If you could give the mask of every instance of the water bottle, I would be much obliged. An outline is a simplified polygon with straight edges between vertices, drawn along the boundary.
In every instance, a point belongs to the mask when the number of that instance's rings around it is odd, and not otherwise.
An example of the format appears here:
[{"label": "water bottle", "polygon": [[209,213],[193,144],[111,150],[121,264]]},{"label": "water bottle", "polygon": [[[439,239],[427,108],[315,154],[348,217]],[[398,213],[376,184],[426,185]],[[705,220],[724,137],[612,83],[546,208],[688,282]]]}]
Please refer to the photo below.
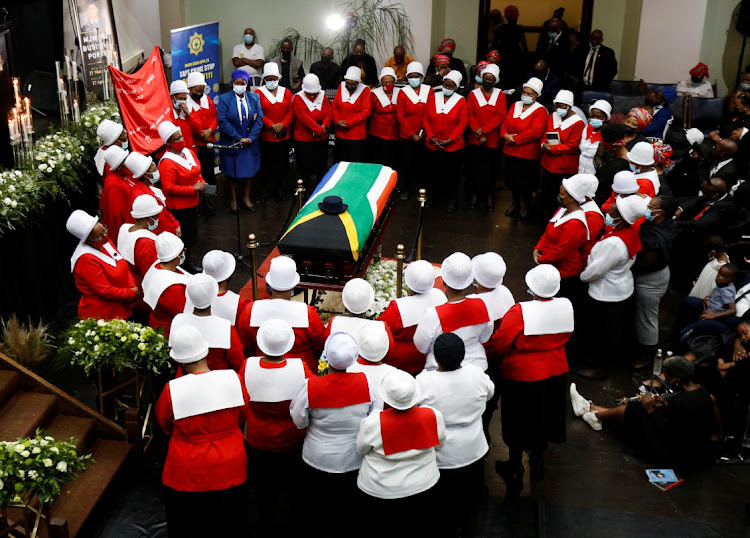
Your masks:
[{"label": "water bottle", "polygon": [[[661,374],[662,370],[663,363],[664,357],[663,359],[662,349],[658,349],[654,359],[653,370],[653,376],[657,377]],[[667,352],[668,356],[670,356],[672,352]]]}]

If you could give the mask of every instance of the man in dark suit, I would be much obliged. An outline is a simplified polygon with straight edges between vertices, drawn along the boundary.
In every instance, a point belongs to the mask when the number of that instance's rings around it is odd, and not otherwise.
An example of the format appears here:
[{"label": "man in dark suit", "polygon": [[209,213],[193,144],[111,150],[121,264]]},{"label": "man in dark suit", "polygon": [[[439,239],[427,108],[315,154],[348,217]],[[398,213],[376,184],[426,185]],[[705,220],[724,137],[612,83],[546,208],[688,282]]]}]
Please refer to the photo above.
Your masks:
[{"label": "man in dark suit", "polygon": [[573,57],[572,73],[580,80],[582,91],[609,91],[609,84],[614,78],[618,70],[618,66],[613,49],[602,45],[603,37],[602,31],[597,29],[591,32],[589,43],[581,43]]},{"label": "man in dark suit", "polygon": [[738,171],[734,159],[737,152],[737,144],[733,140],[725,139],[721,139],[716,145],[708,174],[707,179],[715,178],[721,178],[727,185],[731,189],[738,180]]},{"label": "man in dark suit", "polygon": [[350,66],[356,65],[363,71],[362,78],[362,82],[368,86],[374,86],[378,84],[378,72],[374,58],[365,52],[365,42],[361,39],[356,40],[351,53],[341,64],[341,71],[342,77]]},{"label": "man in dark suit", "polygon": [[526,75],[526,82],[532,77],[536,77],[543,82],[542,95],[536,100],[549,109],[551,109],[553,100],[559,90],[562,89],[562,82],[560,77],[549,68],[547,62],[543,60],[540,60],[533,65],[532,72]]},{"label": "man in dark suit", "polygon": [[568,66],[571,50],[571,43],[567,34],[563,32],[562,21],[556,18],[552,18],[549,23],[547,32],[540,35],[536,50],[536,56],[537,60],[545,60],[552,71],[562,77]]},{"label": "man in dark suit", "polygon": [[337,89],[342,79],[341,68],[334,61],[334,52],[332,48],[328,47],[322,50],[321,60],[312,64],[310,72],[318,76],[322,89],[325,90]]}]

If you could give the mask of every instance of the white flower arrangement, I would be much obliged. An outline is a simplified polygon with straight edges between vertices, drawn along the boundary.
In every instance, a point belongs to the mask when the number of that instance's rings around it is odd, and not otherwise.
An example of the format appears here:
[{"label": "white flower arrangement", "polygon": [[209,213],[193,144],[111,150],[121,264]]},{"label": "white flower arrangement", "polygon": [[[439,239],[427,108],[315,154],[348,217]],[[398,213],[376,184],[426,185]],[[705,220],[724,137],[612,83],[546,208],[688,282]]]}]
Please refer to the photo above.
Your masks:
[{"label": "white flower arrangement", "polygon": [[97,137],[96,132],[97,127],[103,120],[108,119],[116,122],[122,124],[122,119],[116,101],[112,100],[103,103],[91,105],[81,114],[81,123],[83,134],[83,143],[90,151],[94,151],[99,147],[100,143]]},{"label": "white flower arrangement", "polygon": [[[396,271],[397,267],[397,262],[393,260],[383,260],[379,261],[373,261],[367,269],[364,277],[373,287],[375,294],[373,305],[367,312],[368,317],[373,318],[377,318],[385,309],[391,301],[396,298],[397,292],[397,275]],[[409,295],[410,291],[407,287],[404,279],[402,279],[402,297]]]},{"label": "white flower arrangement", "polygon": [[136,323],[120,320],[85,319],[78,322],[67,333],[66,344],[61,349],[60,353],[70,358],[72,365],[78,365],[83,367],[87,375],[93,370],[100,370],[106,368],[118,371],[129,369],[159,373],[172,370],[173,366],[169,354],[168,342],[162,333]]},{"label": "white flower arrangement", "polygon": [[0,441],[0,504],[0,508],[15,503],[20,503],[30,499],[33,495],[37,495],[42,503],[53,501],[61,492],[64,485],[73,480],[85,469],[91,459],[91,454],[79,456],[75,448],[76,439],[72,438],[65,440],[56,440],[49,436],[42,438],[42,432],[37,430],[35,436],[30,438],[21,438],[16,441]]},{"label": "white flower arrangement", "polygon": [[26,220],[37,210],[42,209],[43,184],[39,182],[35,174],[24,170],[5,170],[0,172],[0,221],[0,236],[7,230],[15,229],[24,225]]}]

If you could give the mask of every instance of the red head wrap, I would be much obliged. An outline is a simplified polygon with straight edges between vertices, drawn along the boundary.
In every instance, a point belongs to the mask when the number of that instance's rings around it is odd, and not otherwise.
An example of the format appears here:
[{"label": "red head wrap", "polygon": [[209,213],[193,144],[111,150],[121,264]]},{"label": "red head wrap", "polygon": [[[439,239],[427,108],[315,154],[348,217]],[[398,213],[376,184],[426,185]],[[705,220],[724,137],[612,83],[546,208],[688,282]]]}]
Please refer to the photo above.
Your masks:
[{"label": "red head wrap", "polygon": [[433,62],[436,67],[441,64],[445,64],[449,65],[450,63],[450,59],[448,56],[441,54],[437,54],[433,56]]},{"label": "red head wrap", "polygon": [[492,50],[487,54],[486,59],[489,61],[494,63],[499,62],[501,58],[500,57],[499,52],[496,50]]},{"label": "red head wrap", "polygon": [[702,75],[708,78],[709,74],[708,66],[703,63],[699,63],[692,69],[691,69],[689,73],[691,77]]},{"label": "red head wrap", "polygon": [[445,38],[441,43],[438,50],[441,54],[448,51],[454,52],[456,48],[455,40],[449,38]]},{"label": "red head wrap", "polygon": [[638,122],[639,126],[638,128],[639,132],[644,130],[652,121],[652,115],[648,111],[643,108],[633,108],[628,112],[627,116],[632,116],[636,118]]},{"label": "red head wrap", "polygon": [[506,16],[510,15],[511,16],[516,16],[516,18],[519,14],[519,9],[514,5],[508,5],[504,10]]},{"label": "red head wrap", "polygon": [[662,166],[667,166],[672,164],[673,160],[671,159],[673,152],[672,148],[670,145],[657,142],[653,144],[654,152],[654,158],[656,162]]}]

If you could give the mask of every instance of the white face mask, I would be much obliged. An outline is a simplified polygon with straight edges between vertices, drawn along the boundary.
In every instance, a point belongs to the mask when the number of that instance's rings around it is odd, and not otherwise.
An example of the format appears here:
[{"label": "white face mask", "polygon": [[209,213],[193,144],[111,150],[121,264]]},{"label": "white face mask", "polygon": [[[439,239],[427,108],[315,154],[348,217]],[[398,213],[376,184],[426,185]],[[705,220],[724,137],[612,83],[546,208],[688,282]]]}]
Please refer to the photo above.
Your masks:
[{"label": "white face mask", "polygon": [[245,94],[246,90],[246,85],[233,85],[233,90],[237,95],[241,96]]},{"label": "white face mask", "polygon": [[521,102],[526,105],[530,104],[533,102],[533,98],[529,96],[525,95],[522,95],[521,98]]},{"label": "white face mask", "polygon": [[267,80],[265,83],[267,89],[271,91],[273,91],[277,89],[278,85],[278,80]]},{"label": "white face mask", "polygon": [[157,229],[159,224],[159,219],[157,218],[156,220],[155,218],[153,223],[148,225],[148,229],[149,231],[153,231]]}]

